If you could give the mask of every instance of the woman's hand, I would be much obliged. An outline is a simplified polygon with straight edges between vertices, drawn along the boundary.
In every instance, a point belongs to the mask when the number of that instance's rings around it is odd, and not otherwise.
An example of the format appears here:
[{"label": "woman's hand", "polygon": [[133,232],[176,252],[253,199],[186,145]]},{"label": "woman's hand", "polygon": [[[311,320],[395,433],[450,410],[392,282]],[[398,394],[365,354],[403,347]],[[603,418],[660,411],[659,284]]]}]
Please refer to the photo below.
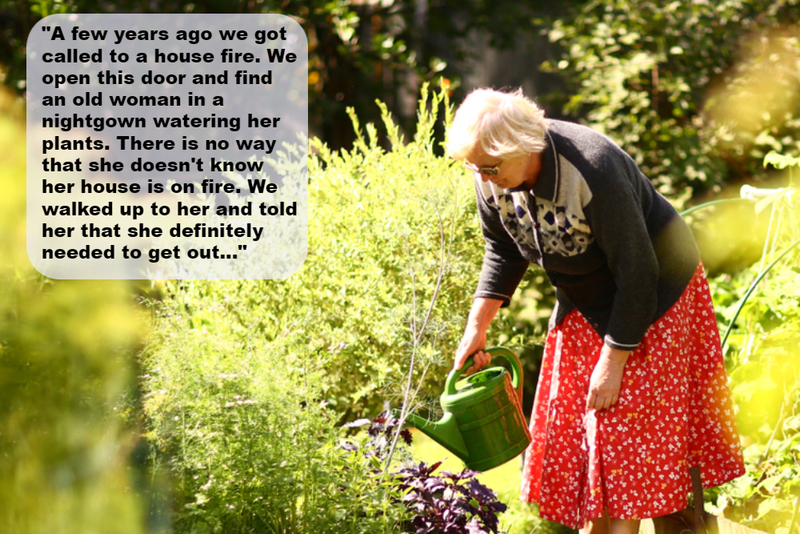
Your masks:
[{"label": "woman's hand", "polygon": [[598,361],[592,373],[587,400],[587,408],[593,408],[598,410],[610,408],[618,401],[625,366],[630,352],[612,348],[604,344]]},{"label": "woman's hand", "polygon": [[469,357],[473,356],[474,363],[464,372],[468,375],[474,373],[486,366],[491,360],[491,356],[483,351],[486,345],[486,331],[473,326],[468,326],[457,349],[453,369],[460,369]]},{"label": "woman's hand", "polygon": [[503,302],[499,300],[480,297],[474,300],[467,322],[467,326],[457,349],[453,369],[461,369],[468,357],[473,356],[474,363],[464,373],[469,374],[476,372],[488,364],[491,360],[491,356],[483,352],[486,346],[486,331]]}]

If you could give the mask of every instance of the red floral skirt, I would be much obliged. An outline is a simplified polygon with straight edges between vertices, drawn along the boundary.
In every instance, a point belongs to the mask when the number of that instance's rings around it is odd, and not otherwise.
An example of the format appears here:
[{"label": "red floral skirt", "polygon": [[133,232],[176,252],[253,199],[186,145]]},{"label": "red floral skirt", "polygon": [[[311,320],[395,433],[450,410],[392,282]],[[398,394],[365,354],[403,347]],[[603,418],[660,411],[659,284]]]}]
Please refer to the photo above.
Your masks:
[{"label": "red floral skirt", "polygon": [[586,409],[589,381],[604,342],[581,314],[574,310],[548,334],[530,426],[533,439],[525,458],[521,494],[522,500],[539,503],[539,516],[580,529],[585,521],[607,515],[614,518],[633,519],[656,517],[684,508],[691,490],[690,467],[700,465],[704,488],[714,487],[744,474],[741,449],[720,344],[720,340],[705,272],[701,263],[679,301],[646,332],[645,337],[626,363],[618,402],[608,410]]}]

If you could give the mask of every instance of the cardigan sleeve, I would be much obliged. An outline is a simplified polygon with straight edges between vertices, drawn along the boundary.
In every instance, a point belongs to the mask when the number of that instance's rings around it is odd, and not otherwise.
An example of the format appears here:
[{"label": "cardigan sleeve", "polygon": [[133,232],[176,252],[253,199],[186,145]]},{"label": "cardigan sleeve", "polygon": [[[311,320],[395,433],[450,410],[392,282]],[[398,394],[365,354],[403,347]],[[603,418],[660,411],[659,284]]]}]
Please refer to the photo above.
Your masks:
[{"label": "cardigan sleeve", "polygon": [[645,187],[644,181],[630,165],[614,165],[588,205],[586,214],[596,240],[605,255],[616,286],[615,293],[604,340],[611,347],[624,350],[632,350],[636,348],[654,319],[658,303],[659,264],[645,220],[646,213],[652,205],[651,191]]},{"label": "cardigan sleeve", "polygon": [[508,306],[513,294],[523,277],[528,267],[529,261],[524,258],[515,243],[502,224],[498,210],[486,200],[479,186],[480,178],[476,178],[475,186],[478,212],[482,231],[485,242],[485,249],[482,267],[477,288],[474,296],[502,301],[502,307]]}]

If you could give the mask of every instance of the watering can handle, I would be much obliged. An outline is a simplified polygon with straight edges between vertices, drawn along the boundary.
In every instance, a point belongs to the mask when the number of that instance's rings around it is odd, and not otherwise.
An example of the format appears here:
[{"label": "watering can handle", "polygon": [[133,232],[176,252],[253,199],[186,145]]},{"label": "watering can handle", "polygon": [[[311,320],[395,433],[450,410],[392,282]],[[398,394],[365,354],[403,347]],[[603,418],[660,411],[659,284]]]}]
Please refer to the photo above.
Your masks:
[{"label": "watering can handle", "polygon": [[[504,347],[492,347],[483,351],[494,357],[501,357],[507,360],[511,364],[512,370],[512,385],[517,391],[520,402],[522,401],[523,391],[523,372],[521,363],[517,355],[512,351]],[[445,389],[447,395],[453,395],[457,392],[455,385],[457,381],[463,373],[474,361],[471,355],[460,369],[451,370],[447,377]]]}]

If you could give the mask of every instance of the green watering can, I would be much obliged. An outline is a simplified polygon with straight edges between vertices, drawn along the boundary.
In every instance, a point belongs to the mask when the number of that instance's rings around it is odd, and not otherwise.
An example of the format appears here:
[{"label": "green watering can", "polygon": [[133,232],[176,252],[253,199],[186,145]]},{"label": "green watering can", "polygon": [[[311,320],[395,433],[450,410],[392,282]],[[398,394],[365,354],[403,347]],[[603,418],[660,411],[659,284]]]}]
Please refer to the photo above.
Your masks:
[{"label": "green watering can", "polygon": [[515,353],[503,347],[495,347],[485,351],[493,357],[502,357],[510,363],[513,370],[513,377],[502,367],[489,367],[459,380],[464,370],[472,364],[472,358],[468,359],[461,369],[451,371],[446,379],[445,390],[440,399],[444,415],[440,421],[433,422],[412,414],[408,416],[407,422],[420,430],[463,460],[471,470],[484,471],[494,468],[519,455],[530,444],[531,438],[521,407],[523,380],[523,373],[520,361]]}]

